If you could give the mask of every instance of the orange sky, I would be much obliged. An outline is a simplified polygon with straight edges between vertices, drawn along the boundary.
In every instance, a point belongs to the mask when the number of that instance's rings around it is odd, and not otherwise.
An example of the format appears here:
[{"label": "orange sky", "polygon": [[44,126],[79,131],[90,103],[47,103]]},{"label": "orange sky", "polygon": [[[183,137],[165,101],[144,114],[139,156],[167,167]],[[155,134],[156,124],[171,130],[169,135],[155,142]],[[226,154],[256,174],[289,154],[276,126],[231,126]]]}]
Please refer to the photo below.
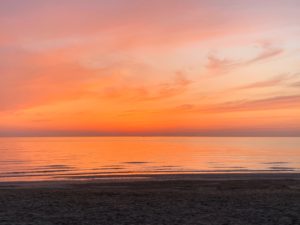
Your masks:
[{"label": "orange sky", "polygon": [[300,135],[300,2],[296,0],[244,0],[183,0],[91,0],[87,1],[77,0],[1,0],[0,5],[0,128],[0,136],[21,135],[200,135],[219,135],[230,136],[249,135],[253,136],[292,135]]}]

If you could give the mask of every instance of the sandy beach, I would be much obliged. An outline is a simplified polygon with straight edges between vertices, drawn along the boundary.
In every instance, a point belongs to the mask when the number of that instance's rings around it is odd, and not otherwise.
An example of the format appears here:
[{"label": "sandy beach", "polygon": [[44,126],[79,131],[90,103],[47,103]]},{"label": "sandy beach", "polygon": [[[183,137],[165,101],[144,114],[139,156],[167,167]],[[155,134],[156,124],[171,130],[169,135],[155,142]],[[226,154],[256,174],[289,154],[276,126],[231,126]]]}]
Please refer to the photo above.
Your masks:
[{"label": "sandy beach", "polygon": [[300,224],[300,182],[298,174],[279,174],[261,175],[249,174],[223,175],[218,174],[214,175],[188,175],[154,176],[146,180],[135,180],[131,178],[96,181],[52,182],[2,183],[0,187],[0,225],[34,225],[41,224],[45,225],[64,224],[76,225],[89,224],[120,225],[145,224],[149,225],[166,224],[174,225],[178,224],[221,225],[293,225]]}]

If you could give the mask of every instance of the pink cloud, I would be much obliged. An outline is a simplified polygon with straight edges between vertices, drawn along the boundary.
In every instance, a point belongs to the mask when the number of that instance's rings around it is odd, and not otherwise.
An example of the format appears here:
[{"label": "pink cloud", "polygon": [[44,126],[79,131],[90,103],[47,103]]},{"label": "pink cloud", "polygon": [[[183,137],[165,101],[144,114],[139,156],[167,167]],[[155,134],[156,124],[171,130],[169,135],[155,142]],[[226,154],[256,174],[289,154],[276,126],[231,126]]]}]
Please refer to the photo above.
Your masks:
[{"label": "pink cloud", "polygon": [[259,43],[259,46],[261,49],[262,50],[260,54],[259,54],[255,57],[254,58],[249,60],[243,63],[246,64],[250,64],[258,62],[272,58],[282,54],[284,51],[284,50],[278,47],[274,47],[272,42],[268,41],[263,41]]},{"label": "pink cloud", "polygon": [[177,106],[174,110],[180,111],[182,112],[201,113],[205,114],[210,113],[222,113],[235,112],[254,111],[271,110],[295,108],[300,108],[300,95],[289,95],[285,96],[277,96],[269,98],[262,99],[246,100],[239,100],[220,103],[214,104],[204,105],[186,104]]},{"label": "pink cloud", "polygon": [[252,89],[257,88],[261,88],[272,87],[280,85],[291,79],[292,77],[288,75],[281,75],[273,77],[272,78],[261,81],[255,82],[241,86],[234,88],[234,90]]},{"label": "pink cloud", "polygon": [[282,48],[274,47],[271,43],[270,41],[266,42],[263,42],[259,43],[259,47],[262,51],[252,58],[248,59],[239,60],[235,60],[226,58],[221,58],[215,55],[209,55],[207,58],[208,62],[206,66],[207,70],[211,73],[210,74],[216,75],[220,75],[225,74],[229,72],[234,69],[246,66],[265,61],[266,60],[271,59],[284,53],[284,51]]}]

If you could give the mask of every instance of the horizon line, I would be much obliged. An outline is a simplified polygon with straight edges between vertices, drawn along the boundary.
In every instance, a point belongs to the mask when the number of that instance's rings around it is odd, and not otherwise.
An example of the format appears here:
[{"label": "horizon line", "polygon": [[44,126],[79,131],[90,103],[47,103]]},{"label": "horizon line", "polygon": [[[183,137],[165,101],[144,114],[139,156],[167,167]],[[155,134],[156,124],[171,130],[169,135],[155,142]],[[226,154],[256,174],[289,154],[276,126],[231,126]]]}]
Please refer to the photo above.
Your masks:
[{"label": "horizon line", "polygon": [[296,135],[0,135],[0,138],[32,138],[55,137],[59,138],[60,137],[66,137],[64,138],[71,137],[69,138],[74,137],[279,137],[277,138],[284,137],[299,137],[300,139],[300,134]]}]

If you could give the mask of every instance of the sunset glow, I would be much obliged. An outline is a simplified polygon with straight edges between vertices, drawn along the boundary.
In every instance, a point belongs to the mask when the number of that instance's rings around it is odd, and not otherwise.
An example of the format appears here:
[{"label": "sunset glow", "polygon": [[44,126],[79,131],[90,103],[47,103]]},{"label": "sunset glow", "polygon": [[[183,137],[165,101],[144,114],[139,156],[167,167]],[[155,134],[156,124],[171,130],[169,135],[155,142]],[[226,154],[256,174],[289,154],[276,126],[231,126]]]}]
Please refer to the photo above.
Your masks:
[{"label": "sunset glow", "polygon": [[1,0],[0,8],[0,136],[28,136],[110,135],[158,135],[277,136],[300,136],[300,1],[294,0],[247,0],[243,1],[237,0],[163,0],[91,0],[87,1],[77,0]]}]

